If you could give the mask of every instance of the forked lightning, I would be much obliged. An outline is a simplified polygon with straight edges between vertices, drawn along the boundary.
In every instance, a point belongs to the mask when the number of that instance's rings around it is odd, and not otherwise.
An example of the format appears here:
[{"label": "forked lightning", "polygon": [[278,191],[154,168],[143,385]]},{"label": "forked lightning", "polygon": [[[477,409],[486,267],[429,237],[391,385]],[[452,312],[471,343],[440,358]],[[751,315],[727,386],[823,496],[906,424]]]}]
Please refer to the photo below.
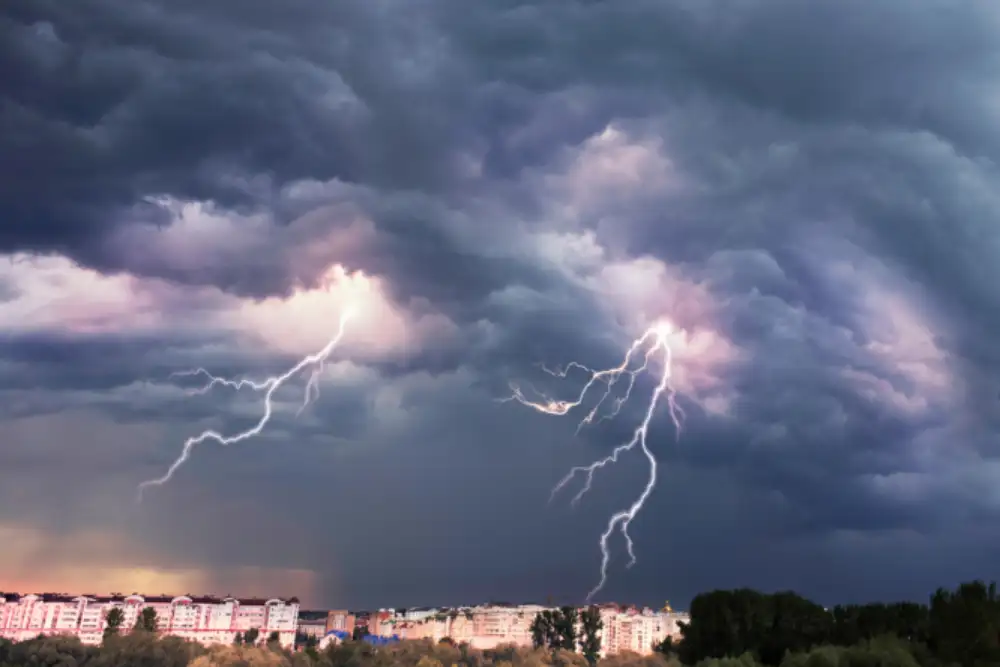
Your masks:
[{"label": "forked lightning", "polygon": [[[619,445],[607,456],[589,465],[574,467],[552,490],[552,498],[579,474],[585,474],[585,482],[571,502],[575,505],[590,489],[594,474],[606,465],[617,462],[619,455],[638,447],[649,462],[649,474],[647,482],[638,498],[627,509],[614,513],[599,541],[602,557],[599,582],[587,595],[588,603],[606,584],[610,558],[609,541],[615,530],[619,529],[625,539],[629,559],[628,568],[635,564],[634,544],[628,531],[629,525],[641,510],[654,489],[657,481],[657,461],[647,445],[648,432],[656,407],[665,399],[678,439],[681,432],[685,415],[677,400],[676,391],[671,384],[672,352],[668,338],[675,330],[669,323],[663,322],[650,328],[632,343],[620,366],[597,371],[574,361],[562,370],[544,370],[558,377],[565,377],[574,369],[587,373],[589,377],[576,399],[571,401],[544,400],[530,401],[517,385],[511,385],[512,395],[504,401],[515,401],[542,413],[558,416],[565,415],[582,404],[593,387],[600,383],[605,385],[603,393],[579,424],[577,428],[616,416],[629,399],[638,375],[649,369],[651,359],[655,353],[662,352],[664,364],[662,373],[640,423],[629,441]],[[614,399],[613,407],[605,416],[598,418],[600,408],[609,397],[614,387],[623,377],[628,379],[622,396]],[[642,350],[642,364],[633,369],[634,359]]]},{"label": "forked lightning", "polygon": [[337,334],[319,351],[303,358],[285,373],[258,381],[243,379],[234,380],[215,376],[202,368],[172,374],[172,377],[185,376],[202,376],[207,378],[207,384],[190,392],[201,396],[217,386],[223,386],[238,390],[248,387],[256,392],[264,392],[264,414],[253,427],[231,436],[225,436],[213,430],[207,430],[185,441],[182,452],[162,477],[142,482],[138,487],[137,501],[141,501],[143,493],[148,487],[165,485],[189,458],[194,447],[210,439],[225,446],[249,439],[259,434],[270,420],[273,412],[272,398],[276,391],[287,382],[306,369],[310,370],[302,405],[296,414],[300,413],[319,396],[319,380],[329,357],[343,338],[347,324],[353,313],[349,308],[342,313]]}]

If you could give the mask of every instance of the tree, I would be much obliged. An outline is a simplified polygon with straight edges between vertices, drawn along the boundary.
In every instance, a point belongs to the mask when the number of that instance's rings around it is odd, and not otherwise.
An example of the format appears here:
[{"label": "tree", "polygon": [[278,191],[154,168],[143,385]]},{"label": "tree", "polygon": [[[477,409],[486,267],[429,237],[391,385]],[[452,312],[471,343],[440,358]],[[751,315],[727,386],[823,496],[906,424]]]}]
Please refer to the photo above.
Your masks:
[{"label": "tree", "polygon": [[748,646],[751,650],[755,649],[761,662],[768,665],[778,665],[787,653],[805,651],[829,641],[833,631],[833,617],[821,606],[792,592],[781,592],[765,597],[772,625],[766,632],[757,646]]},{"label": "tree", "polygon": [[[205,652],[205,647],[197,643],[170,636],[161,638],[151,632],[132,632],[117,638],[101,647],[96,654],[85,663],[79,660],[79,667],[187,667],[195,657]],[[56,667],[57,663],[41,663]]]},{"label": "tree", "polygon": [[885,636],[879,639],[864,642],[849,646],[822,646],[806,652],[788,654],[781,662],[780,667],[919,667],[920,664],[909,649],[909,643],[903,640]]},{"label": "tree", "polygon": [[369,629],[365,626],[356,626],[352,633],[352,639],[355,641],[360,641],[369,634]]},{"label": "tree", "polygon": [[730,591],[714,591],[697,595],[692,601],[690,608],[690,622],[681,627],[682,639],[679,652],[681,661],[685,664],[693,665],[705,659],[739,655],[757,649],[771,624],[771,620],[765,596],[748,588]]},{"label": "tree", "polygon": [[106,641],[110,637],[118,634],[124,621],[124,612],[122,608],[115,606],[108,611],[105,617],[106,624],[103,633],[103,637]]},{"label": "tree", "polygon": [[537,613],[530,627],[533,645],[537,649],[550,647],[554,631],[553,626],[552,611],[547,610]]},{"label": "tree", "polygon": [[995,583],[986,584],[980,580],[962,584],[953,592],[939,589],[931,599],[928,621],[928,645],[941,661],[967,666],[1000,662],[1000,606]]},{"label": "tree", "polygon": [[705,659],[741,656],[748,653],[757,656],[762,663],[777,666],[788,652],[804,651],[831,641],[834,628],[834,617],[819,605],[792,592],[784,592],[768,595],[747,589],[730,591],[717,591],[696,596],[691,605],[691,622],[681,627],[683,637],[679,649],[680,658],[686,664],[695,664]]},{"label": "tree", "polygon": [[234,637],[233,645],[239,646],[244,643],[244,637],[242,632],[237,632]]},{"label": "tree", "polygon": [[573,652],[577,651],[576,632],[576,628],[578,617],[578,612],[576,608],[571,606],[563,606],[554,615],[553,627],[555,636],[555,649],[562,649]]},{"label": "tree", "polygon": [[576,652],[576,637],[577,610],[569,605],[556,610],[546,610],[537,614],[530,627],[534,648],[548,648],[554,651],[561,649]]},{"label": "tree", "polygon": [[584,656],[591,665],[596,665],[601,649],[601,638],[600,633],[603,628],[603,622],[601,618],[599,609],[595,606],[591,605],[584,610],[580,616],[582,633],[581,642],[581,649]]},{"label": "tree", "polygon": [[267,647],[273,649],[277,649],[281,647],[280,635],[278,631],[273,631],[269,633],[266,642]]},{"label": "tree", "polygon": [[[737,657],[733,656],[729,656],[705,660],[699,663],[697,667],[757,667],[758,663],[752,653],[746,652]],[[820,667],[826,667],[825,665]]]},{"label": "tree", "polygon": [[928,606],[910,602],[888,604],[879,603],[839,606],[832,608],[833,632],[830,641],[838,645],[850,646],[882,636],[891,635],[912,642],[923,642],[927,641],[928,619]]},{"label": "tree", "polygon": [[74,667],[89,664],[99,649],[84,645],[77,637],[56,636],[41,636],[11,645],[7,650],[8,654],[3,662],[9,665],[19,667],[23,666]]},{"label": "tree", "polygon": [[678,647],[674,640],[674,637],[668,635],[662,642],[655,644],[653,648],[654,652],[662,655],[667,658],[670,658],[676,656],[678,652]]},{"label": "tree", "polygon": [[249,628],[244,634],[243,644],[251,646],[256,644],[259,638],[260,633],[259,629],[255,628]]},{"label": "tree", "polygon": [[135,631],[155,633],[157,630],[157,615],[155,610],[151,607],[144,607],[141,611],[137,618],[133,630]]}]

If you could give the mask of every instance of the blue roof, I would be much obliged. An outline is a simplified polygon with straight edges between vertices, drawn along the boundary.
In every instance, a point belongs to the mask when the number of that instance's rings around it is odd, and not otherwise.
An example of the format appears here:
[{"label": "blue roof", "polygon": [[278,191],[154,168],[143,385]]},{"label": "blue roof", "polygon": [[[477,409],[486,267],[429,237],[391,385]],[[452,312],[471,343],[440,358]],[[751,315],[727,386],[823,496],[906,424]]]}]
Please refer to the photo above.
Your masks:
[{"label": "blue roof", "polygon": [[385,636],[369,635],[365,635],[363,640],[373,645],[380,646],[401,641],[398,635]]}]

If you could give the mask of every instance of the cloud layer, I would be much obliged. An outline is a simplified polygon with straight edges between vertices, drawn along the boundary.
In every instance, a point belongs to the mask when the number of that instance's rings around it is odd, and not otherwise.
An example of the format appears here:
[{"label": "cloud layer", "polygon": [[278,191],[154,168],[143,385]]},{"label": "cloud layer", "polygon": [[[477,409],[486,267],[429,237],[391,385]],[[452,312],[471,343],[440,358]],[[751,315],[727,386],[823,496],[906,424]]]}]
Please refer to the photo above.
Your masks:
[{"label": "cloud layer", "polygon": [[[576,424],[499,403],[512,379],[567,398],[578,389],[539,372],[539,364],[615,364],[632,337],[665,316],[676,324],[676,383],[691,419],[679,444],[660,414],[650,441],[666,471],[648,509],[632,526],[640,564],[613,572],[608,596],[653,603],[723,586],[794,587],[827,601],[921,595],[966,576],[989,576],[996,554],[998,385],[998,207],[1000,11],[978,2],[686,0],[508,2],[287,0],[202,3],[152,0],[41,0],[4,6],[0,18],[0,532],[21,546],[0,556],[7,587],[181,588],[252,594],[297,594],[311,604],[362,606],[468,602],[498,597],[579,599],[597,575],[596,537],[610,511],[631,500],[643,473],[638,459],[603,475],[577,511],[544,502],[566,468],[604,454],[630,432],[635,411],[575,435]],[[295,420],[302,384],[279,394],[275,418],[259,439],[228,448],[201,446],[173,483],[131,506],[135,484],[163,473],[185,439],[206,427],[237,432],[260,417],[260,397],[230,390],[192,398],[168,376],[187,367],[252,378],[277,372],[326,343],[347,303],[365,304],[324,378],[317,403]]]}]

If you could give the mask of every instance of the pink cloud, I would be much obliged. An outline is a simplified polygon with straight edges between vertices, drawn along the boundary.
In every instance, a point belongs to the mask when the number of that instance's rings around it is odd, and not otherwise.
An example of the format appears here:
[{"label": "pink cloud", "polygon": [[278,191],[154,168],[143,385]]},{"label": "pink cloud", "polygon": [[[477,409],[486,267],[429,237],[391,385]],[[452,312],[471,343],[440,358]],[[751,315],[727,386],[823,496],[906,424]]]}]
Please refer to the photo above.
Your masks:
[{"label": "pink cloud", "polygon": [[0,280],[13,285],[14,298],[0,303],[0,330],[15,331],[48,330],[75,333],[98,333],[123,329],[146,331],[164,325],[154,299],[149,298],[136,289],[136,280],[125,274],[109,276],[79,266],[64,257],[17,254],[0,258]]},{"label": "pink cloud", "polygon": [[332,266],[317,288],[298,291],[287,298],[272,298],[259,301],[241,301],[231,314],[232,318],[230,326],[259,338],[271,349],[298,354],[308,353],[322,347],[336,330],[340,313],[349,307],[355,312],[344,340],[343,352],[355,359],[375,358],[390,354],[415,351],[432,339],[445,341],[459,335],[458,327],[442,314],[433,312],[411,313],[390,301],[380,279],[369,277],[360,272],[349,273],[340,266]]},{"label": "pink cloud", "polygon": [[[132,540],[115,531],[95,529],[78,530],[67,533],[46,532],[36,527],[11,523],[0,523],[0,542],[6,546],[0,553],[0,568],[5,572],[4,589],[25,593],[53,591],[76,593],[144,592],[148,594],[223,593],[248,596],[252,595],[297,596],[307,605],[315,603],[320,589],[320,577],[313,571],[304,569],[245,566],[206,567],[161,565],[156,555],[138,553]],[[63,559],[64,554],[73,554],[72,560]]]},{"label": "pink cloud", "polygon": [[655,258],[618,256],[600,243],[594,233],[586,231],[577,233],[544,232],[537,235],[535,251],[539,258],[557,267],[571,280],[596,296],[603,312],[595,315],[611,314],[629,336],[634,336],[663,320],[671,322],[677,330],[671,337],[675,387],[712,414],[726,413],[735,396],[724,380],[725,370],[743,357],[741,350],[718,330],[716,322],[721,307],[706,285],[686,277],[682,271]]},{"label": "pink cloud", "polygon": [[666,194],[679,191],[683,184],[683,179],[664,149],[662,138],[656,136],[634,137],[617,125],[609,124],[603,131],[592,136],[567,153],[561,161],[539,181],[550,202],[546,222],[550,225],[562,223],[574,226],[583,220],[601,219],[604,225],[616,220],[625,208],[645,199],[662,197]]},{"label": "pink cloud", "polygon": [[640,331],[664,320],[671,322],[677,330],[670,338],[674,362],[673,366],[674,384],[680,391],[701,404],[706,411],[717,414],[726,413],[735,395],[724,379],[725,370],[743,357],[741,350],[718,330],[716,323],[720,305],[705,285],[686,278],[681,271],[654,258],[643,257],[608,262],[587,281],[628,330]]},{"label": "pink cloud", "polygon": [[935,318],[929,302],[915,285],[900,275],[892,273],[887,266],[870,258],[855,258],[850,261],[827,262],[825,271],[855,304],[855,329],[863,336],[859,348],[878,370],[854,366],[842,370],[842,374],[861,395],[896,412],[913,415],[922,413],[932,407],[954,406],[958,403],[961,381],[954,371],[951,357],[939,342],[940,335],[947,334],[940,320]]},{"label": "pink cloud", "polygon": [[416,302],[412,310],[391,300],[380,278],[346,270],[336,263],[328,268],[316,286],[298,289],[287,296],[256,300],[232,296],[211,287],[189,287],[156,279],[140,278],[123,274],[109,276],[77,265],[62,257],[20,255],[0,260],[0,279],[14,286],[14,298],[0,304],[0,330],[62,332],[80,334],[107,333],[166,333],[184,331],[219,331],[232,333],[248,345],[262,345],[265,349],[302,355],[321,348],[337,329],[341,312],[350,305],[356,311],[343,345],[344,353],[365,360],[416,351],[428,341],[440,342],[459,335],[457,326],[444,315]]}]

